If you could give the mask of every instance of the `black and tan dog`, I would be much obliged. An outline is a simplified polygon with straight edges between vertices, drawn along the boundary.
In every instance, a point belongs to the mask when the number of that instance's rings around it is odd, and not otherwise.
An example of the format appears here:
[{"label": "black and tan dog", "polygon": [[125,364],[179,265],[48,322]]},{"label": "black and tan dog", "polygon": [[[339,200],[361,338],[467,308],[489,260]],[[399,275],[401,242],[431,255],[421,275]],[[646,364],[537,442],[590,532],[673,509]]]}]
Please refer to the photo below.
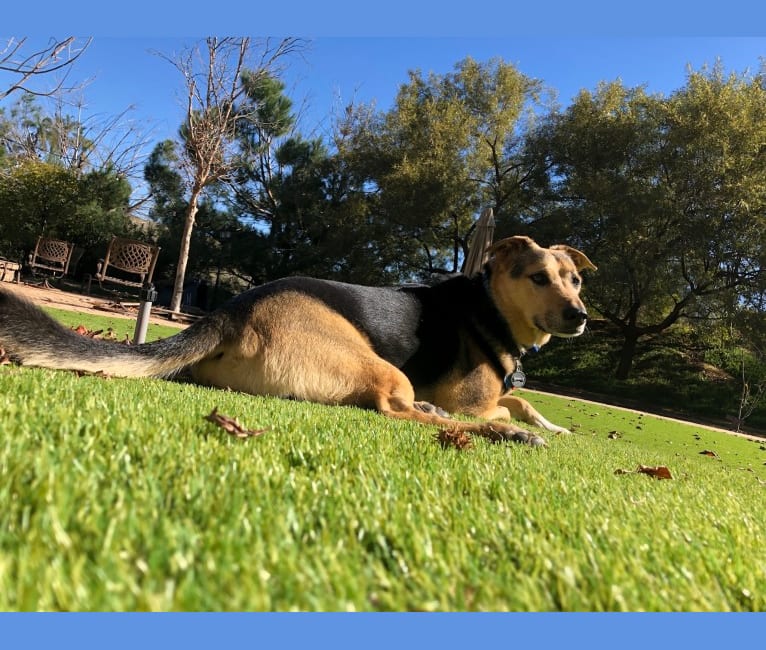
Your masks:
[{"label": "black and tan dog", "polygon": [[[525,351],[544,345],[552,336],[573,337],[583,333],[587,315],[580,299],[581,270],[595,267],[582,252],[563,245],[542,248],[527,237],[511,237],[495,243],[482,273],[474,277],[455,276],[431,287],[375,288],[300,277],[279,280],[251,289],[175,336],[147,344],[126,347],[81,336],[56,323],[37,308],[9,292],[0,290],[0,344],[12,359],[26,365],[97,372],[126,377],[168,377],[187,369],[196,382],[253,394],[287,397],[326,404],[368,406],[386,415],[490,437],[542,445],[543,439],[514,425],[496,422],[514,418],[554,431],[566,431],[547,421],[523,399],[511,396],[507,380]],[[446,412],[477,416],[484,421],[453,421]]]}]

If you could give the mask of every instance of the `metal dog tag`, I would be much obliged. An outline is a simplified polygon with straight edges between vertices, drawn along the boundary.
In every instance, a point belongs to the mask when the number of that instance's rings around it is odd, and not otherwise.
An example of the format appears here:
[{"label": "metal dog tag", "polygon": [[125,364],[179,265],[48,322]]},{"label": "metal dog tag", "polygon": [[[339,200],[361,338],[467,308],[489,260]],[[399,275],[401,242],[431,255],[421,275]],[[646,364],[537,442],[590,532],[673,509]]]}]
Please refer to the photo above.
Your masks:
[{"label": "metal dog tag", "polygon": [[526,381],[526,376],[524,372],[518,369],[510,375],[510,385],[515,388],[521,388],[525,385]]}]

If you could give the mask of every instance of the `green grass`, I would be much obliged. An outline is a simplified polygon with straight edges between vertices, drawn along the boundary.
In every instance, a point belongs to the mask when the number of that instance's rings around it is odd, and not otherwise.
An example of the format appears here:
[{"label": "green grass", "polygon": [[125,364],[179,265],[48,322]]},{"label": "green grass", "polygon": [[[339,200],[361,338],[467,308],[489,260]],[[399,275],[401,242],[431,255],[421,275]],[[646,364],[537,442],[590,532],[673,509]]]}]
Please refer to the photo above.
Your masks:
[{"label": "green grass", "polygon": [[[0,610],[764,610],[766,606],[766,521],[762,515],[766,478],[766,445],[721,433],[528,392],[524,394],[554,422],[573,428],[573,436],[546,436],[551,446],[543,450],[477,440],[470,450],[442,449],[433,439],[434,429],[387,419],[370,411],[264,398],[158,380],[118,380],[2,365],[0,379],[0,504]],[[251,428],[271,427],[258,438],[235,439],[203,418],[215,407]],[[639,465],[668,465],[675,479],[657,480],[642,474],[614,474],[617,469],[633,470]]]},{"label": "green grass", "polygon": [[[132,340],[135,329],[135,319],[116,316],[109,316],[44,307],[45,311],[67,327],[77,327],[81,325],[90,330],[94,331],[111,329],[118,340],[124,340],[127,335]],[[179,331],[178,327],[148,323],[146,339],[149,341],[173,335]]]},{"label": "green grass", "polygon": [[[626,398],[642,404],[645,410],[667,409],[692,417],[696,416],[724,422],[737,415],[741,396],[740,351],[734,348],[709,349],[686,329],[677,327],[652,340],[640,341],[630,378],[621,381],[614,378],[621,341],[614,331],[603,324],[595,331],[590,331],[576,339],[553,339],[539,354],[525,356],[524,368],[530,379],[558,386],[590,391],[614,398]],[[766,433],[766,398],[746,422],[744,429]],[[754,375],[749,378],[754,385],[762,375]]]}]

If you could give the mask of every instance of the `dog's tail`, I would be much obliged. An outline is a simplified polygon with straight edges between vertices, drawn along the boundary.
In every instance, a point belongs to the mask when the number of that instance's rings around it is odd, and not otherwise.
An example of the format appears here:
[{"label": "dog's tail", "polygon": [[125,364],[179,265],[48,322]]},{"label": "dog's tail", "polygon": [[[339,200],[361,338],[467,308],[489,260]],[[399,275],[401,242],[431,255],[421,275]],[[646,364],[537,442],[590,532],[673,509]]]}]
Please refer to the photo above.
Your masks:
[{"label": "dog's tail", "polygon": [[126,377],[170,376],[210,354],[223,340],[224,319],[214,315],[199,321],[190,327],[169,338],[145,344],[131,346],[111,341],[104,341],[81,335],[63,326],[32,304],[8,290],[0,289],[0,344],[9,358],[22,364],[54,369],[68,369]]}]

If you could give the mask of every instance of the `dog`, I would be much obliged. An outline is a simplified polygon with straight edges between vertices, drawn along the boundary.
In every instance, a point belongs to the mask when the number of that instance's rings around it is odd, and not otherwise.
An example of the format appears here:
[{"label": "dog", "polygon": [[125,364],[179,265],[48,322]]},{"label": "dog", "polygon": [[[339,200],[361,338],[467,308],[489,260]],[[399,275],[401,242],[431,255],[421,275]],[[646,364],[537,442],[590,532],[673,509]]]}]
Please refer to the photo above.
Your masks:
[{"label": "dog", "polygon": [[[509,378],[520,377],[520,359],[527,351],[539,349],[553,337],[576,337],[585,330],[587,313],[580,296],[582,270],[596,268],[584,253],[563,244],[544,248],[522,235],[499,240],[488,251],[488,260],[480,273],[472,277],[455,275],[432,286],[371,287],[303,277],[284,278],[250,289],[172,337],[131,347],[81,336],[57,323],[36,307],[9,291],[0,290],[0,344],[12,360],[24,365],[92,372],[124,377],[170,377],[187,370],[196,383],[253,394],[371,408],[387,416],[500,440],[512,440],[536,446],[547,445],[543,438],[509,422],[511,418],[555,432],[567,431],[547,420],[526,401],[511,394]],[[453,420],[452,413],[472,416],[478,420]]]}]

